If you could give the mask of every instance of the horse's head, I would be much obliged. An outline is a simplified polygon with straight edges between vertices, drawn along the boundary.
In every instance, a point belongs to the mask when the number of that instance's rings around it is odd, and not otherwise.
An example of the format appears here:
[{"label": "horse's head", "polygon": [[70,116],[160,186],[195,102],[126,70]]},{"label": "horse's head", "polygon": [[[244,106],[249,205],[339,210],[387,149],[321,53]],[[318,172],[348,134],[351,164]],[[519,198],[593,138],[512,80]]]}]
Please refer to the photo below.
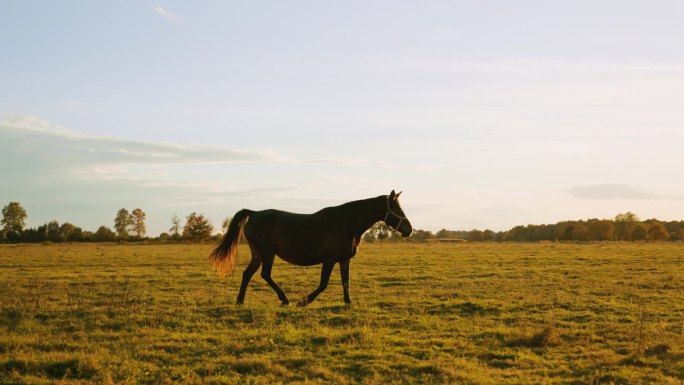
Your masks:
[{"label": "horse's head", "polygon": [[404,213],[401,207],[398,199],[402,192],[396,193],[393,189],[389,196],[387,196],[387,212],[384,219],[384,222],[393,229],[399,232],[404,237],[409,237],[412,233],[412,227],[410,222]]}]

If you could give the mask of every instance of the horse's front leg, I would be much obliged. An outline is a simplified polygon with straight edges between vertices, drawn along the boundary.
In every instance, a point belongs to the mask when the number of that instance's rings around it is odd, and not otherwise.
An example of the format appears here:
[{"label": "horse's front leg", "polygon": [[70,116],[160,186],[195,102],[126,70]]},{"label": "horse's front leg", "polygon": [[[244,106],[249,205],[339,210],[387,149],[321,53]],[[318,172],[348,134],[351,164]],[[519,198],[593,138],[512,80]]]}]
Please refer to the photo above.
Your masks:
[{"label": "horse's front leg", "polygon": [[351,300],[349,292],[349,275],[350,259],[340,262],[340,272],[344,295],[344,302],[347,304],[351,304]]},{"label": "horse's front leg", "polygon": [[306,297],[302,301],[298,303],[298,306],[301,307],[305,306],[313,301],[319,294],[325,290],[328,284],[330,276],[334,266],[334,261],[324,261],[323,266],[321,271],[321,275],[319,287]]}]

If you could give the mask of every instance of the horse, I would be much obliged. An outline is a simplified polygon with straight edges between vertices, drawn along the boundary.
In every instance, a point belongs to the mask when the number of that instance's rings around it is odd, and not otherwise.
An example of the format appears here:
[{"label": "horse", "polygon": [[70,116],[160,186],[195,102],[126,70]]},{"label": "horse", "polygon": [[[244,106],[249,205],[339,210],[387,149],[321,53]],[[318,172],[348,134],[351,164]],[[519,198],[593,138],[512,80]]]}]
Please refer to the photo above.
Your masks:
[{"label": "horse", "polygon": [[324,208],[312,214],[300,214],[272,209],[257,211],[242,209],[235,214],[224,237],[211,253],[209,257],[221,276],[232,275],[235,269],[237,256],[237,245],[243,233],[251,252],[251,259],[243,274],[239,292],[236,303],[243,304],[247,287],[252,277],[261,265],[261,276],[276,293],[282,305],[289,306],[290,302],[285,294],[271,277],[272,266],[276,255],[287,262],[299,266],[309,266],[322,264],[319,286],[299,302],[298,306],[305,306],[311,302],[326,289],[334,265],[339,263],[345,304],[351,304],[349,289],[349,268],[351,258],[355,256],[363,234],[376,222],[382,221],[404,237],[408,237],[413,231],[411,224],[399,204],[399,194],[392,190],[390,194],[367,199],[348,202],[338,206]]}]

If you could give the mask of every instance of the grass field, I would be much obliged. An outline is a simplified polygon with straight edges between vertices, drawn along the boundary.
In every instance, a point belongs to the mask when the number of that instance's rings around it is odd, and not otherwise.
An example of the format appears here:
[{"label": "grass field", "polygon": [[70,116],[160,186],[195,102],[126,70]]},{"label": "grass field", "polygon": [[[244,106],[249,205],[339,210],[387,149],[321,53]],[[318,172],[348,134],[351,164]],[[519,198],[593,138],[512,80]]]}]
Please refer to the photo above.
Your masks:
[{"label": "grass field", "polygon": [[[256,274],[243,306],[234,305],[240,276],[219,280],[207,261],[211,245],[38,245],[0,246],[0,382],[5,384],[92,383],[194,384],[346,383],[583,384],[680,384],[684,382],[684,247],[680,244],[364,244],[351,264],[352,307],[344,306],[337,267],[327,291],[307,308],[282,308],[273,290]],[[293,301],[317,287],[320,267],[294,267],[277,260],[273,276]],[[248,259],[247,249],[241,245],[240,273]]]}]

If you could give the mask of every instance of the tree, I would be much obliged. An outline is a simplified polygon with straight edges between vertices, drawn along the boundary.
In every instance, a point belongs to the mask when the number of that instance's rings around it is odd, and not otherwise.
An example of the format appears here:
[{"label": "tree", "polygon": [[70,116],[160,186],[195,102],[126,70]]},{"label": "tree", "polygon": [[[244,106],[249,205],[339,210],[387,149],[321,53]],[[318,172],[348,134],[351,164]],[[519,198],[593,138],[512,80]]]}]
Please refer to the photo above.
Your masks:
[{"label": "tree", "polygon": [[36,242],[40,242],[48,240],[47,233],[48,228],[48,224],[47,223],[42,225],[37,228],[37,237]]},{"label": "tree", "polygon": [[621,213],[616,216],[614,220],[615,236],[615,240],[623,240],[628,241],[632,239],[631,236],[633,230],[636,224],[640,222],[640,220],[637,215],[631,212]]},{"label": "tree", "polygon": [[475,229],[472,230],[468,232],[468,241],[473,242],[480,242],[484,241],[484,239],[483,232],[479,230]]},{"label": "tree", "polygon": [[587,235],[590,241],[606,241],[614,239],[614,226],[612,221],[608,220],[593,220],[589,223]]},{"label": "tree", "polygon": [[569,222],[559,222],[557,226],[556,232],[556,236],[559,240],[564,241],[570,241],[574,240],[574,232],[575,228],[573,223]]},{"label": "tree", "polygon": [[132,231],[139,239],[143,237],[146,233],[145,220],[146,216],[145,212],[139,208],[135,208],[131,213],[129,219],[130,223],[129,225]]},{"label": "tree", "polygon": [[664,225],[660,222],[655,221],[649,227],[647,231],[649,241],[664,241],[669,239],[669,235]]},{"label": "tree", "polygon": [[25,225],[25,220],[27,216],[26,210],[17,202],[11,202],[3,208],[2,211],[3,218],[0,223],[2,224],[2,231],[5,237],[10,241],[17,241],[21,238],[21,233]]},{"label": "tree", "polygon": [[26,242],[30,243],[39,242],[41,241],[41,235],[38,229],[32,228],[27,228],[29,229],[25,229],[22,231],[21,240],[22,242]]},{"label": "tree", "polygon": [[364,241],[368,242],[381,241],[388,239],[391,235],[392,230],[383,222],[376,222],[364,233],[363,237]]},{"label": "tree", "polygon": [[579,221],[575,223],[574,228],[573,236],[576,241],[587,241],[588,239],[588,226],[586,222],[584,221]]},{"label": "tree", "polygon": [[450,233],[450,231],[444,228],[443,228],[435,233],[435,237],[439,239],[444,239],[449,237]]},{"label": "tree", "polygon": [[530,241],[531,239],[529,232],[527,227],[520,225],[516,226],[509,231],[509,240],[516,242],[521,242]]},{"label": "tree", "polygon": [[225,217],[222,223],[221,229],[222,227],[222,232],[225,234],[227,231],[230,225],[231,219],[230,217]]},{"label": "tree", "polygon": [[114,226],[117,236],[121,239],[127,238],[130,224],[130,216],[128,210],[122,207],[117,213]]},{"label": "tree", "polygon": [[83,233],[82,229],[68,222],[61,225],[59,231],[61,241],[66,242],[83,241]]},{"label": "tree", "polygon": [[647,237],[647,229],[645,225],[641,223],[637,223],[634,227],[631,233],[631,239],[634,241],[642,241],[646,239]]},{"label": "tree", "polygon": [[172,239],[176,240],[180,239],[180,220],[176,214],[174,214],[171,220],[172,224],[171,228],[169,230]]},{"label": "tree", "polygon": [[428,241],[430,239],[434,238],[434,237],[433,233],[427,230],[415,229],[409,239],[409,240],[413,241],[424,242]]},{"label": "tree", "polygon": [[109,228],[105,226],[100,226],[94,234],[93,236],[93,240],[97,242],[111,242],[116,240],[116,233],[115,233]]},{"label": "tree", "polygon": [[57,242],[61,241],[60,230],[60,226],[58,222],[59,221],[53,220],[48,223],[46,229],[46,239],[49,241],[53,242]]},{"label": "tree", "polygon": [[213,230],[213,226],[209,222],[203,215],[199,215],[193,212],[187,218],[186,223],[183,230],[183,237],[189,240],[197,242],[209,239],[211,238],[211,234]]},{"label": "tree", "polygon": [[670,240],[675,241],[683,241],[682,237],[684,234],[684,221],[670,221],[663,223],[668,231],[670,238]]},{"label": "tree", "polygon": [[487,229],[485,230],[484,230],[482,234],[483,236],[483,240],[486,241],[490,241],[494,240],[495,236],[495,235],[494,231]]},{"label": "tree", "polygon": [[684,229],[679,229],[675,231],[674,231],[671,236],[670,238],[673,240],[678,241],[684,241]]}]

